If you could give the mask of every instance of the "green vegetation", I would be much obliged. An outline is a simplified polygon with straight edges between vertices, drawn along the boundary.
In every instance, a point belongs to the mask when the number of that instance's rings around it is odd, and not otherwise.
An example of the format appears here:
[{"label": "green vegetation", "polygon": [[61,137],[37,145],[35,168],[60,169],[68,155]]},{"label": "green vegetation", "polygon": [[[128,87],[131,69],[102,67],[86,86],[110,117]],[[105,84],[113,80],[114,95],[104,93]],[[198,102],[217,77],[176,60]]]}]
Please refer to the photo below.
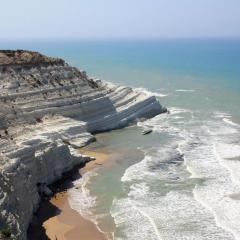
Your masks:
[{"label": "green vegetation", "polygon": [[2,237],[5,239],[7,239],[11,237],[11,231],[8,229],[4,229],[0,231],[1,238]]}]

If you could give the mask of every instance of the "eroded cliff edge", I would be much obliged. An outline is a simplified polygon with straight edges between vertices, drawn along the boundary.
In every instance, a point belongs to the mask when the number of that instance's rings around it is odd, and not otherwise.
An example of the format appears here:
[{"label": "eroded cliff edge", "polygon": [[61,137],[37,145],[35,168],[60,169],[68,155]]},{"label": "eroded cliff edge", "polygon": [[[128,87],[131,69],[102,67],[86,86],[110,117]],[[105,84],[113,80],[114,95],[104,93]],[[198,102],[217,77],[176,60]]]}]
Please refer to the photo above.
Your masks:
[{"label": "eroded cliff edge", "polygon": [[13,239],[26,239],[26,232],[34,212],[38,207],[40,199],[39,193],[43,184],[49,184],[61,178],[63,173],[82,163],[89,161],[90,157],[79,155],[76,150],[94,140],[93,133],[119,128],[126,126],[131,122],[139,119],[152,117],[166,111],[153,96],[135,91],[128,87],[117,86],[97,80],[90,79],[85,72],[70,66],[61,59],[47,57],[38,53],[23,50],[11,51],[0,51],[0,229],[9,228]]}]

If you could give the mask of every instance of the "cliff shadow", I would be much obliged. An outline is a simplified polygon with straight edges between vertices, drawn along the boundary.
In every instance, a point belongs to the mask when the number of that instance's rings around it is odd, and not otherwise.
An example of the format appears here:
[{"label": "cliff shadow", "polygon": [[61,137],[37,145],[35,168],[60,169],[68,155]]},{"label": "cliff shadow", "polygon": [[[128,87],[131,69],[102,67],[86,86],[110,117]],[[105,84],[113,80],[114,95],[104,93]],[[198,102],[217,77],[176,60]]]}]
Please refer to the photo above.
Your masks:
[{"label": "cliff shadow", "polygon": [[[50,240],[50,238],[46,235],[46,231],[44,227],[43,226],[44,222],[53,217],[60,215],[62,211],[59,208],[52,204],[50,200],[53,198],[56,198],[56,194],[59,194],[64,193],[69,189],[73,187],[73,181],[78,179],[82,177],[79,171],[79,169],[83,167],[86,164],[82,165],[82,164],[70,171],[64,174],[62,178],[59,180],[48,186],[52,191],[53,192],[53,196],[48,198],[43,196],[41,198],[41,202],[40,202],[38,210],[34,213],[32,220],[32,221],[29,225],[27,233],[27,239],[30,240]],[[57,240],[57,237],[54,238]]]}]

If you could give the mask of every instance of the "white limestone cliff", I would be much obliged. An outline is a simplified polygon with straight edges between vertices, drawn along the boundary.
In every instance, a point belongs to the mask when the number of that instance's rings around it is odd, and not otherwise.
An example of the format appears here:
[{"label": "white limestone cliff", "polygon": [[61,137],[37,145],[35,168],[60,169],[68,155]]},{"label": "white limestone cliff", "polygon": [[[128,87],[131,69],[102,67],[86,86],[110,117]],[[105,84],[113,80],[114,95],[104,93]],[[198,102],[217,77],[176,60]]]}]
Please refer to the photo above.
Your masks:
[{"label": "white limestone cliff", "polygon": [[88,78],[86,73],[68,65],[62,59],[49,58],[38,53],[26,51],[0,51],[0,229],[9,228],[12,234],[12,239],[26,240],[26,231],[34,213],[37,209],[40,199],[41,186],[49,184],[61,178],[63,173],[91,160],[90,157],[80,155],[76,149],[81,147],[95,140],[93,133],[110,130],[127,126],[131,122],[151,117],[166,111],[159,103],[155,97],[140,93],[128,87],[117,86]]}]

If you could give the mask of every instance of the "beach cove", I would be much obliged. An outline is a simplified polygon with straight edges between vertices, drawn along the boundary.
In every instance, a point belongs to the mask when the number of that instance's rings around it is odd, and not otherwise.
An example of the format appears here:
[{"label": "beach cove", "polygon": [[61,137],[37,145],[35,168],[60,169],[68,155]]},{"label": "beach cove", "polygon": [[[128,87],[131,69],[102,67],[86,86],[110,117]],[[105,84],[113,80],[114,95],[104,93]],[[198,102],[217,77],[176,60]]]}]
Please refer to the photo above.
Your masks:
[{"label": "beach cove", "polygon": [[[123,109],[119,104],[128,107],[128,100],[136,107],[132,94],[139,100],[138,94],[143,92],[147,99],[154,100],[150,96],[155,95],[160,102],[168,108],[169,114],[161,114],[147,120],[138,122],[124,129],[111,131],[95,135],[84,134],[79,130],[84,126],[76,120],[63,117],[37,119],[33,129],[24,128],[24,135],[17,138],[18,143],[39,147],[56,146],[63,137],[63,146],[56,148],[49,148],[57,151],[47,151],[42,157],[31,155],[29,159],[23,158],[23,162],[31,163],[32,158],[38,165],[38,170],[55,170],[48,174],[41,172],[41,176],[48,180],[48,176],[58,176],[59,170],[66,170],[74,155],[64,155],[70,145],[76,148],[82,142],[78,139],[94,141],[96,135],[97,141],[89,146],[92,152],[117,154],[115,159],[107,161],[79,177],[78,166],[76,174],[70,174],[70,185],[62,189],[63,194],[57,195],[58,202],[50,205],[50,210],[44,210],[45,215],[53,208],[53,214],[44,217],[44,221],[61,229],[60,236],[77,231],[76,221],[101,237],[102,233],[118,240],[157,240],[161,239],[234,240],[239,239],[240,206],[239,195],[240,143],[239,79],[240,45],[238,40],[177,40],[169,41],[161,40],[159,41],[90,42],[65,42],[32,44],[32,47],[54,56],[62,56],[75,66],[88,70],[93,75],[112,82],[132,87],[134,93],[129,94],[129,88],[116,88],[109,96],[122,114],[122,120],[125,121]],[[75,91],[81,93],[84,88],[73,85],[69,83],[68,90],[54,91],[54,103],[69,104],[68,97],[76,102]],[[33,198],[35,205],[38,199],[34,187],[40,180],[33,182],[23,167],[19,173],[24,174],[28,191],[24,192],[17,186],[12,193]],[[94,94],[86,95],[94,98],[99,96],[98,89],[92,81],[87,81],[85,73],[81,70],[84,86]],[[19,212],[23,220],[30,219],[21,213],[33,211],[31,202],[22,201],[24,211]],[[90,121],[94,113],[105,112],[106,108],[99,109],[99,104],[89,115]],[[152,134],[142,136],[141,131],[151,128]],[[70,74],[73,68],[58,66]],[[21,103],[31,110],[28,101],[23,99]],[[77,113],[80,105],[65,114]],[[26,151],[18,151],[25,157],[30,152],[28,147]],[[54,69],[48,68],[55,77],[58,73]],[[11,144],[11,136],[15,137],[10,130],[8,138]],[[38,105],[40,96],[37,97],[33,103]],[[104,120],[100,126],[104,128],[107,124]],[[55,238],[54,233],[48,230],[48,234]],[[46,168],[38,164],[47,162]],[[8,112],[14,114],[14,110],[10,107]],[[41,100],[46,104],[43,94]],[[20,112],[16,107],[17,117]],[[8,146],[7,150],[16,149]],[[21,185],[21,181],[13,183]],[[14,92],[10,99],[16,96]],[[128,111],[130,117],[133,111]],[[44,142],[39,141],[39,135]],[[54,163],[54,168],[48,167]],[[86,161],[92,159],[84,157]],[[19,199],[14,195],[12,199]],[[13,206],[10,210],[17,210]],[[79,113],[80,118],[85,116]],[[94,122],[91,127],[97,126]],[[125,97],[121,98],[123,92]]]},{"label": "beach cove", "polygon": [[[45,229],[47,237],[54,240],[56,239],[63,240],[72,239],[77,239],[81,240],[88,239],[104,240],[107,237],[101,232],[100,232],[96,225],[92,222],[81,216],[78,212],[74,210],[70,207],[68,197],[69,197],[68,190],[55,194],[50,200],[50,203],[55,206],[58,210],[56,212],[56,216],[50,218],[46,220],[43,224],[44,229]],[[84,167],[79,170],[81,176],[87,172],[92,170],[100,165],[102,165],[112,157],[110,153],[103,153],[95,152],[88,150],[81,150],[81,154],[86,154],[97,159],[87,163]]]},{"label": "beach cove", "polygon": [[[37,225],[31,225],[29,231],[29,239],[35,239],[68,240],[95,239],[93,240],[113,239],[113,234],[110,230],[115,231],[115,226],[113,220],[109,226],[107,226],[109,232],[103,232],[90,216],[86,215],[82,216],[80,211],[75,210],[70,206],[71,198],[71,191],[78,191],[82,186],[75,186],[74,182],[84,178],[84,175],[102,169],[105,171],[110,171],[114,168],[116,169],[118,164],[125,160],[128,155],[128,150],[124,155],[120,150],[116,150],[117,143],[109,144],[109,137],[110,133],[96,135],[97,142],[90,145],[79,150],[81,154],[89,156],[96,159],[89,162],[83,167],[78,170],[76,169],[66,176],[65,180],[62,180],[52,186],[53,191],[58,191],[50,199],[42,202],[36,216]],[[140,150],[134,154],[136,159],[144,157]],[[51,214],[49,215],[50,208],[52,208]],[[141,137],[140,128],[138,130]],[[121,131],[119,129],[117,136]],[[105,222],[105,224],[109,224],[109,222]],[[40,233],[39,229],[43,230]]]}]

